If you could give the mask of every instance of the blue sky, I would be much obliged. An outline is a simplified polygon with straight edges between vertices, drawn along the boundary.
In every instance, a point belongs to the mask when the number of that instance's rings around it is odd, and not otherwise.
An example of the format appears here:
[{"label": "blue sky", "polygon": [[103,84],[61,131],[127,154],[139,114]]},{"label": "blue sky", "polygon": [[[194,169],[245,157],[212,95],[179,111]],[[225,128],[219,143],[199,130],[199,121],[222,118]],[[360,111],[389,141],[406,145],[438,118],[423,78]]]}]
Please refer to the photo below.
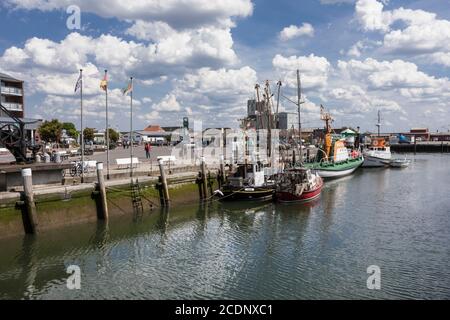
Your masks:
[{"label": "blue sky", "polygon": [[[125,86],[128,76],[137,78],[135,86],[136,128],[142,128],[150,124],[180,125],[184,115],[204,122],[204,127],[219,126],[236,127],[246,111],[246,100],[255,96],[254,84],[270,80],[273,91],[278,80],[283,81],[283,95],[295,96],[295,69],[300,68],[304,85],[304,127],[320,127],[319,108],[321,103],[334,114],[336,125],[360,126],[366,130],[374,130],[377,110],[382,111],[386,131],[399,131],[419,126],[441,131],[450,129],[448,111],[450,100],[450,0],[409,1],[345,0],[265,1],[261,0],[209,1],[205,0],[127,1],[42,0],[5,0],[0,5],[0,70],[26,81],[26,117],[55,118],[79,124],[79,101],[73,90],[79,67],[85,69],[85,119],[88,126],[104,129],[104,97],[98,85],[105,67],[109,70],[111,119],[113,128],[128,130],[128,98],[122,96],[119,89]],[[70,30],[66,27],[67,7],[74,4],[81,8],[81,30]],[[282,109],[294,112],[295,106],[282,98]]]}]

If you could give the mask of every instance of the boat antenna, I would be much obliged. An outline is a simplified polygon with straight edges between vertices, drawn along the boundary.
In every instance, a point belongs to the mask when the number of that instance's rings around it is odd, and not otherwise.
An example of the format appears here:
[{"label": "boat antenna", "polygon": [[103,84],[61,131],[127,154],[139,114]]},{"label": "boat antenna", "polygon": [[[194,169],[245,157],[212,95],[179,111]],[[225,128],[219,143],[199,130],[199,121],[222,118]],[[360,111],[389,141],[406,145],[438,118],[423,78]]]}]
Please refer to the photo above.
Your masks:
[{"label": "boat antenna", "polygon": [[376,125],[378,129],[378,137],[380,137],[381,133],[380,134],[381,130],[381,112],[379,109],[378,114],[378,123]]}]

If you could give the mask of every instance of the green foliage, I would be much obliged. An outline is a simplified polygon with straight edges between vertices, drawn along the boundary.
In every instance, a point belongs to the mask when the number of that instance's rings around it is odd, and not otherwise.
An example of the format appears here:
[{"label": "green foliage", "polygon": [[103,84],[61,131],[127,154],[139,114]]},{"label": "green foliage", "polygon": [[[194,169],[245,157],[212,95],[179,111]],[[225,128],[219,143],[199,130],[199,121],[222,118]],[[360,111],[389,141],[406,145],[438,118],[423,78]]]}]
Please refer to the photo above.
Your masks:
[{"label": "green foliage", "polygon": [[44,122],[39,129],[39,132],[41,139],[47,142],[58,143],[60,143],[62,133],[63,125],[58,120],[54,119],[53,120]]},{"label": "green foliage", "polygon": [[93,141],[94,139],[95,130],[92,128],[85,128],[83,132],[84,136],[84,141]]},{"label": "green foliage", "polygon": [[66,132],[68,136],[74,139],[77,139],[79,135],[79,133],[76,128],[74,124],[69,122],[66,122],[62,124],[62,128],[67,131]]},{"label": "green foliage", "polygon": [[119,139],[119,137],[120,137],[118,132],[111,128],[109,130],[109,135],[110,143],[116,144]]}]

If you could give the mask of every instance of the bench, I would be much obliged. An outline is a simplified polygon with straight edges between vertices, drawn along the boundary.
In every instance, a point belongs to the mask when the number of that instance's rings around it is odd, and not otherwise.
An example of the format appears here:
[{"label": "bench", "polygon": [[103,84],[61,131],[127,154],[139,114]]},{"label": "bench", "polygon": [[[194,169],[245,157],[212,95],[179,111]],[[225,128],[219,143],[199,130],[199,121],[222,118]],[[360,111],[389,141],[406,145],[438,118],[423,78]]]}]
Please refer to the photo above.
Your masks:
[{"label": "bench", "polygon": [[176,161],[176,157],[174,156],[158,156],[157,158],[158,162],[160,160],[165,163],[165,162],[174,163]]},{"label": "bench", "polygon": [[55,153],[58,154],[59,154],[61,160],[68,160],[69,156],[70,155],[66,152],[68,151],[59,151]]},{"label": "bench", "polygon": [[[97,165],[97,161],[89,160],[85,160],[83,164],[87,172],[95,171]],[[77,162],[72,162],[72,164],[76,163]]]},{"label": "bench", "polygon": [[85,166],[89,169],[96,169],[97,163],[97,161],[91,160],[87,161],[84,161]]},{"label": "bench", "polygon": [[[131,167],[131,158],[119,158],[121,159],[116,159],[116,164],[118,165],[118,169],[129,168]],[[137,168],[139,164],[139,159],[134,157],[133,158],[133,168]]]}]

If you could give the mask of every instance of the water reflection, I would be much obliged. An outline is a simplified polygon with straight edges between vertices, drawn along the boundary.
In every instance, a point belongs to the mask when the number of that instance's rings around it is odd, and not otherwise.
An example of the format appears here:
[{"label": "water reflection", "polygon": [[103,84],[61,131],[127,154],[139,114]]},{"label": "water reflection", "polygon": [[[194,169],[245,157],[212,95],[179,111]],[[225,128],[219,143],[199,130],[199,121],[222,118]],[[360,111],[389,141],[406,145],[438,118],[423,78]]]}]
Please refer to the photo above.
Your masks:
[{"label": "water reflection", "polygon": [[89,244],[93,247],[99,249],[104,249],[107,244],[110,240],[109,222],[100,220],[96,222],[96,227],[95,232],[89,241]]},{"label": "water reflection", "polygon": [[170,211],[168,207],[161,207],[159,211],[158,218],[155,226],[157,231],[158,230],[159,230],[162,237],[163,238],[164,238],[167,232],[169,225],[169,220],[170,216],[169,211]]},{"label": "water reflection", "polygon": [[[446,180],[450,179],[449,161],[438,158],[431,158],[426,161],[416,162],[408,171],[363,170],[352,176],[327,183],[320,198],[309,204],[242,203],[206,203],[178,208],[163,208],[144,213],[137,219],[130,214],[112,217],[109,221],[72,226],[48,231],[36,237],[23,237],[0,241],[0,298],[74,298],[185,299],[220,298],[224,299],[375,298],[441,298],[450,296],[450,283],[446,279],[450,279],[448,264],[450,253],[448,249],[450,224]],[[383,290],[371,293],[365,289],[366,267],[375,261],[381,264],[384,271]],[[82,267],[83,279],[82,291],[72,292],[65,287],[66,267],[74,263]],[[425,179],[443,182],[427,194],[410,192],[419,189]],[[407,190],[399,195],[398,190]]]}]

